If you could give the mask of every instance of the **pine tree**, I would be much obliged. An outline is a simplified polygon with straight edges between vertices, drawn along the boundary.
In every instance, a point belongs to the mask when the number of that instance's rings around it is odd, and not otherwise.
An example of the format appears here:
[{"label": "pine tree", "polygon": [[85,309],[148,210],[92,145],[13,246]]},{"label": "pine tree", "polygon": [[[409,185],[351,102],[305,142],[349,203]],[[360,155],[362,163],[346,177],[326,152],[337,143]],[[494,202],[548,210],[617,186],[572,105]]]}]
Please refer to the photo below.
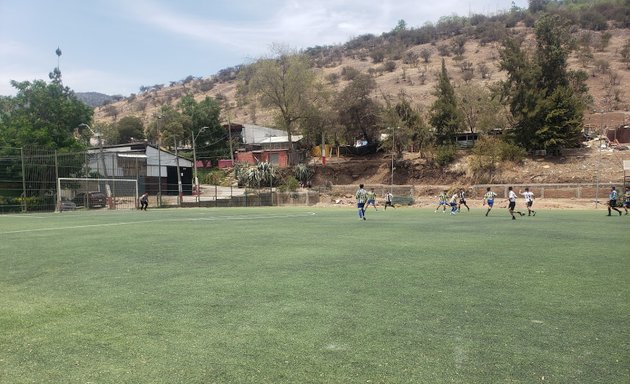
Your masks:
[{"label": "pine tree", "polygon": [[454,89],[450,82],[446,68],[444,59],[442,59],[442,66],[435,92],[437,98],[430,108],[430,123],[434,128],[436,141],[438,145],[442,145],[452,143],[455,138],[454,134],[458,132],[463,124],[461,114],[457,107],[457,102]]},{"label": "pine tree", "polygon": [[521,46],[522,40],[515,38],[506,41],[501,52],[500,68],[508,72],[507,80],[503,82],[503,96],[509,100],[511,112],[515,121],[513,136],[516,143],[528,150],[544,149],[551,154],[558,154],[562,148],[571,147],[578,143],[582,126],[584,104],[582,96],[587,90],[583,82],[583,77],[576,73],[567,70],[567,59],[570,52],[570,35],[566,24],[558,15],[545,15],[538,20],[535,27],[537,46],[535,53],[531,55],[524,51]]}]

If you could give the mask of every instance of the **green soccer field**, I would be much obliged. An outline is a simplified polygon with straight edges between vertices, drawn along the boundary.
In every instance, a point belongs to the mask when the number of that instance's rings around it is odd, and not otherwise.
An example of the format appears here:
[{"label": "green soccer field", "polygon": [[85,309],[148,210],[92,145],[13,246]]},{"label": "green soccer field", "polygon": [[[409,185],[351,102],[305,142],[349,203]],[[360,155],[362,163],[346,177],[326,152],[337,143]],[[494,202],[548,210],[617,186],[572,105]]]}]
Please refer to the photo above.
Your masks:
[{"label": "green soccer field", "polygon": [[360,221],[354,208],[272,208],[174,209],[116,212],[103,211],[0,216],[0,383],[560,383],[630,383],[630,216],[606,217],[604,211],[541,210],[536,216],[511,220],[505,209],[497,209],[487,218],[479,208],[453,216],[426,209],[409,208],[368,211],[366,221]]}]

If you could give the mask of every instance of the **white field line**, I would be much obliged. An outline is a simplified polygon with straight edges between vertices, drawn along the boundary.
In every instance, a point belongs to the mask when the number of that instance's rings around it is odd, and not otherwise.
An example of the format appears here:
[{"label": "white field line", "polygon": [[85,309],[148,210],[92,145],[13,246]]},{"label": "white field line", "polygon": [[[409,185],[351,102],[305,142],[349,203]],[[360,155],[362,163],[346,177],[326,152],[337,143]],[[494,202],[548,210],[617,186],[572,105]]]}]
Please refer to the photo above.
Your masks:
[{"label": "white field line", "polygon": [[4,215],[0,215],[0,218],[4,217],[13,218],[36,219],[43,219],[47,217],[42,216],[38,216],[27,214],[6,214]]},{"label": "white field line", "polygon": [[129,225],[134,225],[150,223],[178,222],[199,221],[219,221],[242,220],[255,220],[266,219],[285,218],[306,217],[315,216],[316,212],[306,212],[299,214],[280,214],[258,215],[225,216],[209,217],[181,218],[165,219],[143,220],[122,222],[95,224],[79,225],[75,226],[55,227],[42,228],[0,232],[0,235],[41,232],[74,229],[93,228],[114,226]]}]

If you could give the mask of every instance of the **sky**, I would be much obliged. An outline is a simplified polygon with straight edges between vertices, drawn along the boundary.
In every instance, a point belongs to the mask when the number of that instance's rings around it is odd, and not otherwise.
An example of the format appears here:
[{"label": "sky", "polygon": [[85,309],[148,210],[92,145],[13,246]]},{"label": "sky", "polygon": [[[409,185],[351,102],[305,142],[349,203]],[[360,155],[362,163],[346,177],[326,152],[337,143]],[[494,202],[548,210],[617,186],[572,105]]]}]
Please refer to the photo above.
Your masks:
[{"label": "sky", "polygon": [[[315,46],[342,44],[358,36],[369,33],[376,35],[392,30],[402,18],[409,27],[419,27],[428,22],[435,23],[443,16],[468,16],[475,13],[491,15],[511,8],[512,0],[289,0],[170,0],[0,0],[0,95],[9,96],[16,94],[9,81],[32,81],[38,79],[49,81],[48,74],[59,65],[64,84],[76,92],[95,92],[125,96],[139,92],[140,87],[179,81],[189,76],[208,77],[222,69],[251,62],[271,53],[271,45],[278,44],[297,50]],[[527,8],[527,0],[514,0],[517,6]],[[59,58],[55,52],[58,47],[62,53]]]}]

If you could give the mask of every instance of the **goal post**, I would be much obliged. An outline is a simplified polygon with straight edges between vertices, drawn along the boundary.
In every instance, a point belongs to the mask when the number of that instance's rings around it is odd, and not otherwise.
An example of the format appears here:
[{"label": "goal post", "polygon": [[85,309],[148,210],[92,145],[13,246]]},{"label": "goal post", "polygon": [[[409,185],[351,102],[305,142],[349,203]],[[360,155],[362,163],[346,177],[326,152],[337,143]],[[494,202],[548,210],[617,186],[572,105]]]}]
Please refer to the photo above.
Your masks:
[{"label": "goal post", "polygon": [[90,209],[98,208],[119,209],[135,209],[138,205],[138,179],[86,178],[58,178],[57,183],[56,210],[59,211],[81,208]]}]

